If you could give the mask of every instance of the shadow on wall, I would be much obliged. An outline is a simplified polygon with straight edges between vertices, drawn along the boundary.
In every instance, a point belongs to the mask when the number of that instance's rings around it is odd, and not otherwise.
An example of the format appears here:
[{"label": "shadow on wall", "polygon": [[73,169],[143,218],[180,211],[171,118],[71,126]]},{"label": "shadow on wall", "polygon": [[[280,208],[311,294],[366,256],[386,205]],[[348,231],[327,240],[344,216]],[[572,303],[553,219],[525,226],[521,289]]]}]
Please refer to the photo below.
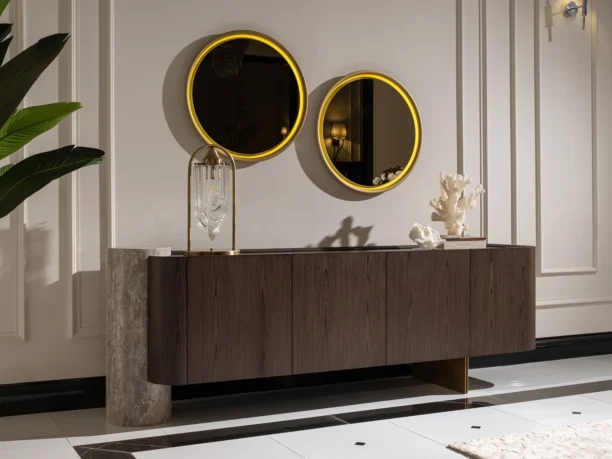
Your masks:
[{"label": "shadow on wall", "polygon": [[321,155],[318,143],[318,123],[319,110],[327,94],[340,77],[326,81],[309,94],[308,111],[303,128],[295,142],[295,146],[299,162],[303,170],[312,182],[320,189],[332,197],[346,201],[363,201],[373,198],[375,194],[360,193],[350,189],[339,182],[327,168]]},{"label": "shadow on wall", "polygon": [[[365,227],[357,226],[353,226],[354,222],[354,218],[350,216],[342,220],[340,227],[335,233],[325,237],[315,246],[320,248],[339,247],[364,247],[375,246],[375,243],[368,243],[373,226]],[[313,248],[312,244],[305,247],[308,248]]]},{"label": "shadow on wall", "polygon": [[[198,148],[206,143],[195,128],[188,112],[186,98],[186,88],[187,80],[191,66],[197,55],[207,43],[214,39],[218,35],[210,35],[193,42],[179,52],[170,65],[165,75],[162,93],[162,103],[165,119],[172,134],[185,153],[190,156]],[[251,166],[257,163],[236,162],[237,169]]]}]

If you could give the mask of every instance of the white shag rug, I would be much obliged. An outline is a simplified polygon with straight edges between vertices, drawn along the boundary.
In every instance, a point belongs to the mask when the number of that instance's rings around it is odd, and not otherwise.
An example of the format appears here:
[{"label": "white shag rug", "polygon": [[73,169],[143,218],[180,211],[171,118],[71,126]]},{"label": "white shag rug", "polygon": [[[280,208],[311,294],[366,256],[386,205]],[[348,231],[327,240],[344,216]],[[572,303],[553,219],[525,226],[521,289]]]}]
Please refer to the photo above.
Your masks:
[{"label": "white shag rug", "polygon": [[523,434],[513,434],[504,436],[478,439],[466,442],[459,442],[449,445],[450,449],[460,453],[469,458],[478,459],[612,459],[612,420],[565,426],[561,428],[539,430]]}]

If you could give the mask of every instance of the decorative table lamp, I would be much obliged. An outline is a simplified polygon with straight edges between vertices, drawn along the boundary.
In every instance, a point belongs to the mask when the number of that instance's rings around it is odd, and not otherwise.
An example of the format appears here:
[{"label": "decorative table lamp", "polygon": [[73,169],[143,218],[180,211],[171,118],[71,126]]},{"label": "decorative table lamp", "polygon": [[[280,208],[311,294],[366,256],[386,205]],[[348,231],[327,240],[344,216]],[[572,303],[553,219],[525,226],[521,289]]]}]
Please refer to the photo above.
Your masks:
[{"label": "decorative table lamp", "polygon": [[[230,255],[235,255],[240,252],[236,249],[236,166],[232,155],[224,148],[215,144],[211,144],[198,148],[191,156],[188,169],[188,213],[187,256],[195,256],[211,254]],[[216,251],[211,249],[207,251],[192,251],[191,233],[193,215],[197,218],[198,226],[206,231],[212,242],[219,232],[227,214],[230,191],[232,200],[232,246],[231,250]],[[196,159],[197,154],[208,150],[202,159]],[[231,177],[231,191],[230,188],[230,175]]]}]

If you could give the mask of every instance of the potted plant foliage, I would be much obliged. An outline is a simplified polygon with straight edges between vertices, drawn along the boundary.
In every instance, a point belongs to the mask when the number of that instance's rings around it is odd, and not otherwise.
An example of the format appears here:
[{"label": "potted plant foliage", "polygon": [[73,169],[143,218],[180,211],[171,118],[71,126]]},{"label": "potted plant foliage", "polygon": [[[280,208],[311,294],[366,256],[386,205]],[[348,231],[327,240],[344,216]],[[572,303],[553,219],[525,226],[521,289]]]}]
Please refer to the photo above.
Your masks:
[{"label": "potted plant foliage", "polygon": [[[69,38],[69,34],[55,34],[44,38],[4,63],[5,57],[12,39],[11,32],[12,24],[0,24],[0,127],[0,161],[15,153],[35,138],[58,125],[67,116],[81,108],[81,104],[77,102],[62,102],[23,108],[17,108],[32,86],[47,67],[56,59]],[[15,164],[7,164],[0,168],[0,218],[5,217],[27,198],[41,189],[54,180],[86,166],[101,163],[104,153],[99,149],[70,145],[55,150],[32,155]],[[11,0],[0,0],[0,15],[5,9]]]}]

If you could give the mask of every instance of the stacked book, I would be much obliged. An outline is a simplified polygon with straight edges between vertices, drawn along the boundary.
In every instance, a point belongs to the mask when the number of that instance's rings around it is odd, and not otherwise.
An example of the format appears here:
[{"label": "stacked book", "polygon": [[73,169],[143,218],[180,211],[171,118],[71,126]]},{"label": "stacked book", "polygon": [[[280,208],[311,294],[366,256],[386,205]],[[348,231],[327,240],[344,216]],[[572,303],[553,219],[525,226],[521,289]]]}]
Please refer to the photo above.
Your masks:
[{"label": "stacked book", "polygon": [[487,249],[487,239],[484,237],[460,236],[456,237],[450,236],[443,236],[444,242],[444,250],[471,249]]}]

